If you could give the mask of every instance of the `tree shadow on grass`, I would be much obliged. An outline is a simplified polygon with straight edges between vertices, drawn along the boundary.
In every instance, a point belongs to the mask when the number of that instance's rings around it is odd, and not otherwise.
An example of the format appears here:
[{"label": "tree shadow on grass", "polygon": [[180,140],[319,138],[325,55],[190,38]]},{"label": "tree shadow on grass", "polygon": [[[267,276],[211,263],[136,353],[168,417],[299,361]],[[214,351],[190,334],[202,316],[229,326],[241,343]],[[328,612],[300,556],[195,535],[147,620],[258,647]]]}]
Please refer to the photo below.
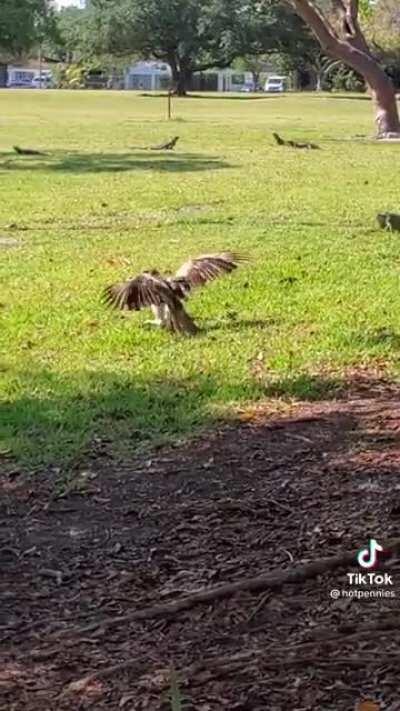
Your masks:
[{"label": "tree shadow on grass", "polygon": [[[182,97],[173,96],[173,100],[180,99],[188,100],[192,99],[215,100],[250,101],[282,98],[288,95],[284,93],[263,93],[250,95],[244,91],[242,95],[229,95],[225,92],[216,93],[214,94],[209,94],[203,95],[200,93],[189,93]],[[167,98],[167,94],[157,93],[142,93],[141,96],[148,98]]]},{"label": "tree shadow on grass", "polygon": [[49,151],[48,155],[38,156],[15,156],[15,154],[5,153],[0,153],[0,171],[32,171],[70,173],[109,173],[139,171],[151,171],[177,173],[205,171],[229,168],[233,166],[218,157],[192,153],[169,153],[143,150],[129,153],[86,153],[70,151]]},{"label": "tree shadow on grass", "polygon": [[371,97],[367,95],[357,95],[335,94],[336,93],[328,94],[324,93],[322,96],[317,93],[308,93],[312,98],[323,99],[348,100],[365,101],[371,101]]},{"label": "tree shadow on grass", "polygon": [[314,375],[307,373],[297,373],[265,383],[265,395],[268,397],[280,397],[313,402],[321,400],[328,400],[338,397],[343,384],[340,377]]},{"label": "tree shadow on grass", "polygon": [[223,93],[220,95],[214,95],[205,97],[200,94],[189,94],[187,98],[194,99],[201,99],[214,100],[247,101],[254,101],[272,99],[285,98],[286,95],[281,93],[266,93],[251,95],[249,95],[244,92],[243,95],[227,95]]},{"label": "tree shadow on grass", "polygon": [[67,463],[70,467],[99,444],[109,451],[119,450],[136,451],[146,448],[149,443],[156,444],[193,433],[201,426],[210,425],[215,420],[211,404],[226,399],[234,401],[255,393],[251,384],[219,382],[211,376],[195,376],[183,379],[159,378],[147,379],[134,375],[117,376],[109,372],[80,372],[70,377],[60,376],[51,371],[44,371],[18,373],[16,378],[22,393],[21,397],[0,403],[0,439],[3,451],[8,451],[18,459],[32,467]]},{"label": "tree shadow on grass", "polygon": [[344,376],[303,373],[295,373],[279,378],[269,375],[238,381],[217,378],[212,375],[198,375],[186,378],[156,378],[148,379],[132,374],[117,375],[110,372],[79,372],[71,376],[61,376],[49,370],[16,373],[15,382],[22,393],[20,397],[3,401],[0,405],[0,463],[4,452],[29,467],[40,470],[54,464],[72,470],[91,457],[116,457],[122,452],[129,456],[152,447],[183,437],[188,437],[221,421],[215,406],[229,402],[259,401],[265,398],[279,398],[311,402],[338,399],[348,395],[354,386],[358,394],[364,390],[369,396],[388,382],[374,380],[367,374],[356,375],[350,380]]},{"label": "tree shadow on grass", "polygon": [[400,333],[399,333],[388,327],[381,327],[381,328],[351,332],[348,337],[350,342],[369,349],[380,346],[389,349],[391,352],[400,350]]},{"label": "tree shadow on grass", "polygon": [[399,399],[399,383],[395,380],[390,378],[382,371],[354,366],[347,368],[342,372],[328,374],[322,373],[294,372],[282,377],[264,378],[264,393],[266,397],[280,398],[292,401],[307,402],[316,402],[334,400],[346,400],[352,397],[359,399],[380,397],[384,393],[387,398]]}]

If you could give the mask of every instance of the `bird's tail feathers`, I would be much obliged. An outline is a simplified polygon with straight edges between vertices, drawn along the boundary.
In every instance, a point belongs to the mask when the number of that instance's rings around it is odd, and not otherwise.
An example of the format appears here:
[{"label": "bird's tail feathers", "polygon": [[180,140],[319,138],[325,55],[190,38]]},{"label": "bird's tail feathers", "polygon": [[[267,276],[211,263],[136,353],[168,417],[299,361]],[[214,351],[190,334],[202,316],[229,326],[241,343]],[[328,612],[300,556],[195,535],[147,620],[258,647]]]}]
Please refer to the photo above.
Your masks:
[{"label": "bird's tail feathers", "polygon": [[183,333],[187,335],[195,335],[199,330],[192,318],[186,311],[180,303],[178,307],[172,310],[169,308],[166,320],[166,327],[173,332]]}]

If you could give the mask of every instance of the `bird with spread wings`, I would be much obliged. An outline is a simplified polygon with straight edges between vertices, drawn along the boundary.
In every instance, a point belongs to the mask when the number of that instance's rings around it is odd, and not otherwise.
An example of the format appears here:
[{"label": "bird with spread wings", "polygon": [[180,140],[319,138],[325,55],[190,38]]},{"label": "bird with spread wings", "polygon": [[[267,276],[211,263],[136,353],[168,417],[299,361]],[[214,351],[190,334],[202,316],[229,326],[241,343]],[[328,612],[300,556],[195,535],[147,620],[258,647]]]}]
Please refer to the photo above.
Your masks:
[{"label": "bird with spread wings", "polygon": [[174,276],[164,276],[154,269],[144,271],[139,275],[124,282],[111,285],[105,288],[103,296],[105,301],[111,306],[122,309],[135,310],[150,307],[156,317],[153,323],[172,332],[193,335],[199,330],[194,321],[184,308],[183,301],[194,288],[201,286],[225,273],[230,273],[238,267],[241,263],[249,260],[245,257],[233,252],[224,252],[216,254],[204,255],[194,259],[190,259],[181,266]]}]

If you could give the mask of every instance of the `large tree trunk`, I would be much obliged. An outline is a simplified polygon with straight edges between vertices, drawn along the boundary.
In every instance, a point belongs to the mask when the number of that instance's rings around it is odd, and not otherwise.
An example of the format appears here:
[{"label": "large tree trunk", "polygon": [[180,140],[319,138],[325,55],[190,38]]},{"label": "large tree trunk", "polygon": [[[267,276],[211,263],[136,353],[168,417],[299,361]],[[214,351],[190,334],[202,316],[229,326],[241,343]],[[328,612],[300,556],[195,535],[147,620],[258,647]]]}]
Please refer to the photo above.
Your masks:
[{"label": "large tree trunk", "polygon": [[378,136],[384,136],[388,134],[396,134],[400,135],[400,125],[395,92],[393,85],[387,86],[382,82],[374,88],[370,83],[371,95],[375,106],[377,131]]},{"label": "large tree trunk", "polygon": [[338,12],[341,23],[341,30],[334,29],[330,22],[319,10],[312,0],[292,0],[295,8],[300,17],[308,24],[318,40],[324,52],[334,58],[341,60],[362,75],[370,91],[375,109],[375,116],[378,137],[383,137],[388,134],[400,134],[400,123],[396,100],[395,89],[389,77],[373,56],[370,50],[358,23],[358,0],[336,0],[335,7]]},{"label": "large tree trunk", "polygon": [[377,130],[377,135],[382,136],[389,133],[400,133],[400,123],[396,100],[396,96],[395,89],[391,80],[369,51],[362,51],[345,42],[341,42],[339,47],[343,56],[338,55],[345,63],[349,65],[363,76],[369,89],[374,104],[375,112],[375,119]]},{"label": "large tree trunk", "polygon": [[173,93],[177,96],[186,96],[187,92],[193,72],[181,61],[174,55],[172,55],[167,58],[171,68],[173,83]]},{"label": "large tree trunk", "polygon": [[251,75],[252,73],[252,78],[254,91],[256,91],[258,88],[260,84],[259,78],[260,80],[260,71],[254,70],[252,70]]},{"label": "large tree trunk", "polygon": [[190,82],[192,76],[192,72],[184,69],[179,69],[176,76],[174,80],[175,86],[174,93],[178,96],[186,96],[188,88],[189,88]]}]

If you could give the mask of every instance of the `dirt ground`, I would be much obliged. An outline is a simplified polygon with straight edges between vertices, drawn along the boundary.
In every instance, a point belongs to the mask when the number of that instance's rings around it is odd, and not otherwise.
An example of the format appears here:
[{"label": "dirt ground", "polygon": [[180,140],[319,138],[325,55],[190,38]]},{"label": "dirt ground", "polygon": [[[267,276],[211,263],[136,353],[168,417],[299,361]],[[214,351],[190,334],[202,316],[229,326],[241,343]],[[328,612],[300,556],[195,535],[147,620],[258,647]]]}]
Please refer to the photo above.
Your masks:
[{"label": "dirt ground", "polygon": [[[377,383],[325,402],[295,405],[282,415],[266,416],[262,407],[246,414],[242,423],[225,427],[195,442],[160,450],[151,458],[117,464],[95,453],[69,493],[55,497],[48,477],[27,480],[9,467],[1,478],[0,525],[0,633],[1,639],[0,708],[12,711],[53,711],[84,709],[169,710],[171,693],[185,701],[175,709],[255,711],[400,711],[400,634],[399,601],[400,561],[394,556],[381,564],[393,577],[392,596],[379,599],[330,598],[330,590],[351,590],[346,574],[357,569],[349,567],[272,589],[241,592],[176,612],[139,620],[110,620],[156,604],[171,602],[202,589],[282,570],[365,546],[371,537],[380,542],[400,536],[400,403],[398,387]],[[373,589],[361,584],[352,588]]]}]

